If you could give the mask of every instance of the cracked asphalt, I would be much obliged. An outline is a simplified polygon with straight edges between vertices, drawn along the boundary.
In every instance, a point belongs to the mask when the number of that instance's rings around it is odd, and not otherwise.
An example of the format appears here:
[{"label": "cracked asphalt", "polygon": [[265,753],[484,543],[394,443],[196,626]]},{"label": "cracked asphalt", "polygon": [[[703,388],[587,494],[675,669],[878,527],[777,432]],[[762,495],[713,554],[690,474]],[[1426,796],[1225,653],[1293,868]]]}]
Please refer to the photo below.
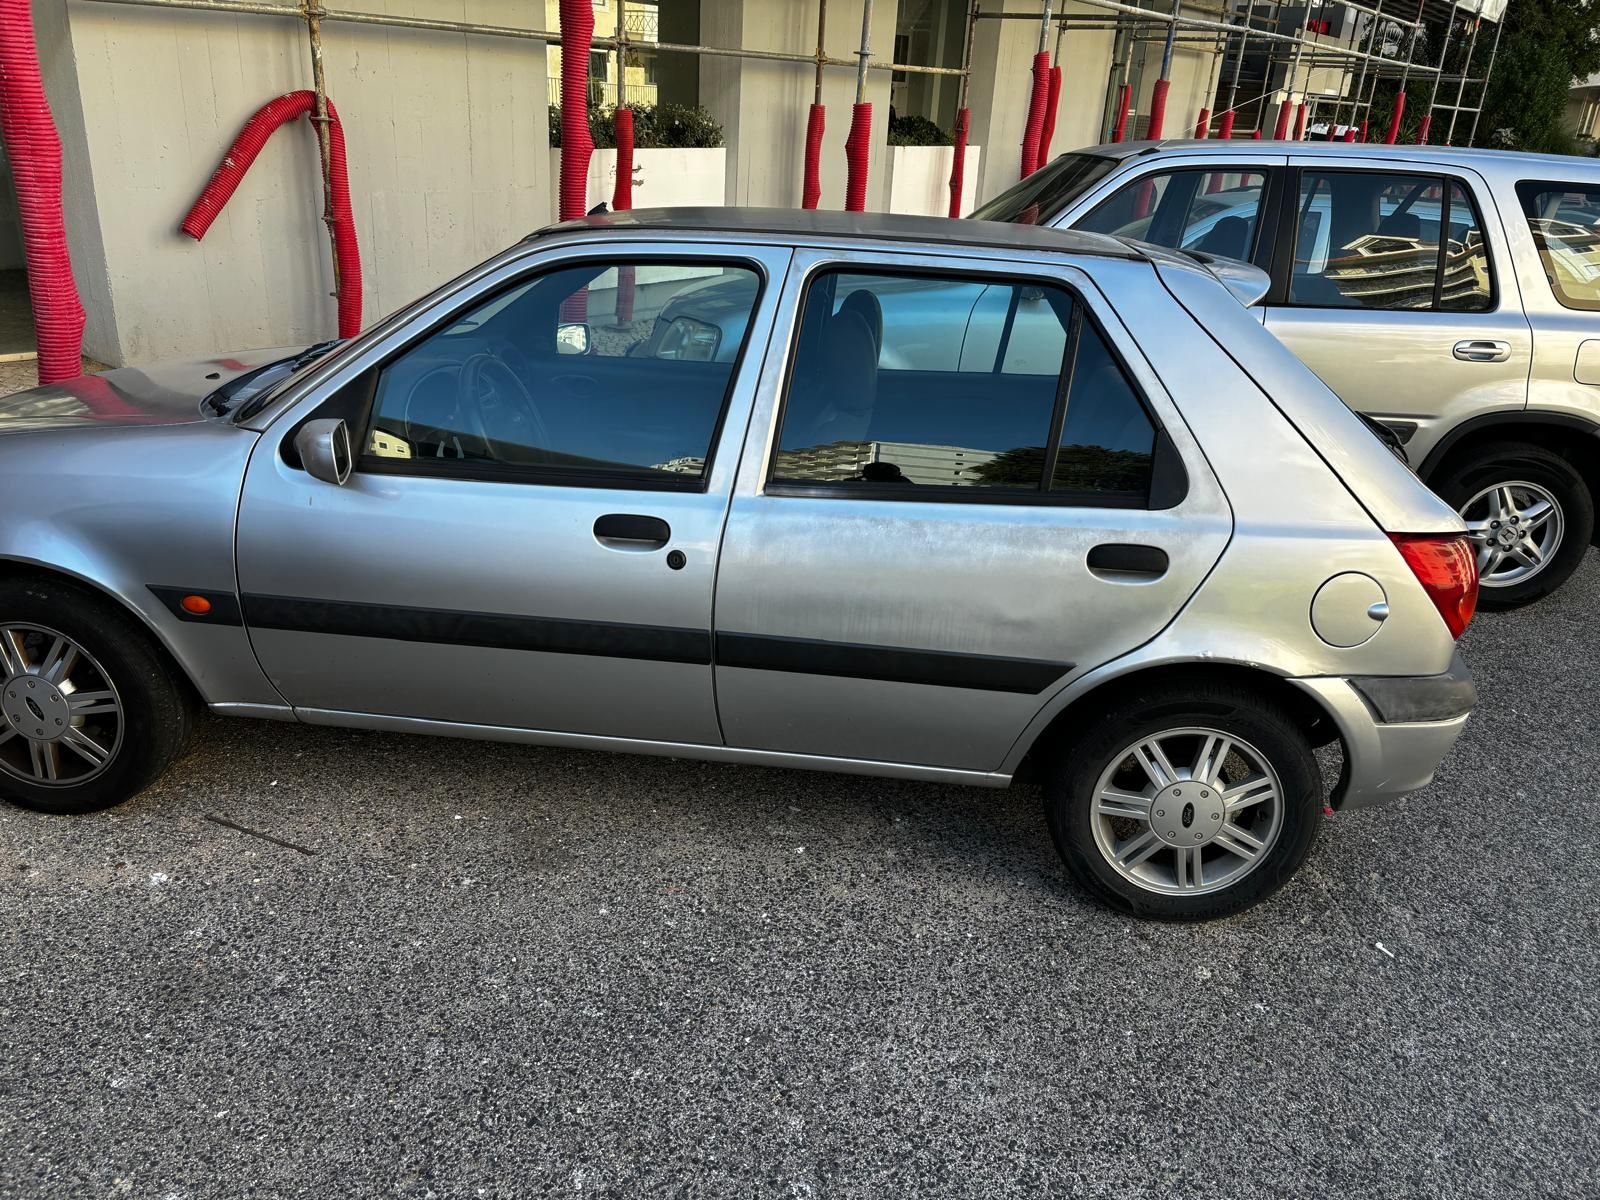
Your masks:
[{"label": "cracked asphalt", "polygon": [[6,1197],[636,1196],[1583,1197],[1600,1195],[1600,896],[1600,758],[1595,755],[1600,559],[1593,555],[1570,586],[1528,611],[1480,617],[1465,641],[1483,704],[1433,788],[1390,808],[1328,819],[1308,868],[1270,903],[1237,919],[1198,927],[1144,925],[1099,909],[1064,878],[1032,789],[994,792],[725,766],[210,719],[171,775],[122,809],[75,820],[0,808],[0,1189]]}]

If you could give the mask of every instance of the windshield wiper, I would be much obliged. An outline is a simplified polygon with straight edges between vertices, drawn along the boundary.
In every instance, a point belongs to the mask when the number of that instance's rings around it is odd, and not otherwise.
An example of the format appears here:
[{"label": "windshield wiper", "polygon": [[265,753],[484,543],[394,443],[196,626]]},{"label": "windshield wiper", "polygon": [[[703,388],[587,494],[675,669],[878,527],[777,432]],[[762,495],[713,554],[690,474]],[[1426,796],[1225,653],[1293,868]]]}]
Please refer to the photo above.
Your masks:
[{"label": "windshield wiper", "polygon": [[254,414],[279,385],[308,364],[341,344],[342,340],[336,338],[317,343],[293,356],[264,364],[225,383],[207,396],[203,402],[217,416],[227,416],[239,402],[238,397],[271,372],[279,377],[262,384],[260,389],[251,393],[242,403],[237,414],[239,420]]}]

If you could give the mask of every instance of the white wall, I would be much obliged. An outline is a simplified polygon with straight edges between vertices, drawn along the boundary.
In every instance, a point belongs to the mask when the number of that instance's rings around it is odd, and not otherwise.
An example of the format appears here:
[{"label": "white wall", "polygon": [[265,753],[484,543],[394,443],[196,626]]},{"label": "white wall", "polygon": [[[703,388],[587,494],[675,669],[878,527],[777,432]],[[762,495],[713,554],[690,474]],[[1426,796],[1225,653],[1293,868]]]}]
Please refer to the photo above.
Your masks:
[{"label": "white wall", "polygon": [[[50,95],[67,158],[69,236],[90,321],[85,352],[113,364],[263,345],[302,343],[334,333],[336,312],[315,135],[305,120],[274,135],[202,244],[179,234],[178,225],[251,112],[279,94],[311,86],[309,51],[304,24],[298,20],[34,0]],[[545,55],[543,43],[331,23],[324,30],[327,87],[345,127],[356,225],[362,251],[364,319],[368,324],[546,222],[549,206]],[[367,10],[538,27],[543,11],[518,0],[362,0]]]}]

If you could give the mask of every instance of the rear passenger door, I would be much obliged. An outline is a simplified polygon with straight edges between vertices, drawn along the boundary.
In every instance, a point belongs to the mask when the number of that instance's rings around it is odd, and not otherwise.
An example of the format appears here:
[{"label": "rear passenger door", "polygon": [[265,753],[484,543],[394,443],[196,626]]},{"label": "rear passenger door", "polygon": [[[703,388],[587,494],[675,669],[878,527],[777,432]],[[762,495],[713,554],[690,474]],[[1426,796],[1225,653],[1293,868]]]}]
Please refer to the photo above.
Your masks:
[{"label": "rear passenger door", "polygon": [[994,769],[1048,697],[1076,675],[1142,644],[1169,621],[1218,557],[1232,528],[1227,508],[1164,393],[1104,300],[1078,271],[960,258],[811,252],[795,258],[782,309],[795,323],[769,354],[723,542],[715,613],[717,707],[728,745],[790,753],[985,771]]},{"label": "rear passenger door", "polygon": [[1420,464],[1443,434],[1474,415],[1524,407],[1533,343],[1502,227],[1478,175],[1428,167],[1409,172],[1366,166],[1341,154],[1336,160],[1308,156],[1296,161],[1294,184],[1287,196],[1266,314],[1266,326],[1351,406],[1388,423],[1400,435],[1412,464]]}]

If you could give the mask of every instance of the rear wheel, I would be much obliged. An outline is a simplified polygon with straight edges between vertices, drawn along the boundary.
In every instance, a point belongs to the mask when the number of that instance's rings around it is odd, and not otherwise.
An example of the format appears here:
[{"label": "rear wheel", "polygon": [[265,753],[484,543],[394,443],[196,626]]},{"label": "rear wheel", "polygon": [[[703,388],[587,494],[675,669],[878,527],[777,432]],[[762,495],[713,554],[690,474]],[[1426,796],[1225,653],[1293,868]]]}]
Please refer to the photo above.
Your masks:
[{"label": "rear wheel", "polygon": [[1552,592],[1570,576],[1582,560],[1594,528],[1594,504],[1585,479],[1569,460],[1540,446],[1514,443],[1480,450],[1454,464],[1437,480],[1436,491],[1464,517],[1476,549],[1480,580],[1479,605],[1486,609],[1508,609],[1527,604]]},{"label": "rear wheel", "polygon": [[53,580],[0,581],[0,797],[52,813],[81,813],[115,805],[139,792],[171,763],[188,737],[191,719],[182,686],[147,633],[119,609],[82,588]]},{"label": "rear wheel", "polygon": [[1197,680],[1188,686],[1170,683],[1129,695],[1093,723],[1050,773],[1045,790],[1047,816],[1058,851],[1077,880],[1111,906],[1137,915],[1169,920],[1202,920],[1230,915],[1256,904],[1281,886],[1305,860],[1315,836],[1322,805],[1321,777],[1310,745],[1287,712],[1246,688]]}]

